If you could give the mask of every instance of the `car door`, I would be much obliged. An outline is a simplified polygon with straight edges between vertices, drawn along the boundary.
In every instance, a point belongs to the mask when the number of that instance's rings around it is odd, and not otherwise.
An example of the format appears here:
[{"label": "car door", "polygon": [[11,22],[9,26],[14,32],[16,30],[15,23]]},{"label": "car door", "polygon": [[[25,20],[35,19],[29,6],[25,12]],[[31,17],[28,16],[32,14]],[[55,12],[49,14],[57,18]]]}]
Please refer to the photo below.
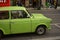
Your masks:
[{"label": "car door", "polygon": [[12,17],[11,22],[11,32],[14,33],[22,33],[31,32],[31,22],[30,18],[27,18],[27,15],[25,11],[21,10],[13,10],[15,11],[11,11],[11,19]]},{"label": "car door", "polygon": [[0,11],[0,30],[2,30],[4,34],[10,34],[10,24],[9,15],[9,11]]}]

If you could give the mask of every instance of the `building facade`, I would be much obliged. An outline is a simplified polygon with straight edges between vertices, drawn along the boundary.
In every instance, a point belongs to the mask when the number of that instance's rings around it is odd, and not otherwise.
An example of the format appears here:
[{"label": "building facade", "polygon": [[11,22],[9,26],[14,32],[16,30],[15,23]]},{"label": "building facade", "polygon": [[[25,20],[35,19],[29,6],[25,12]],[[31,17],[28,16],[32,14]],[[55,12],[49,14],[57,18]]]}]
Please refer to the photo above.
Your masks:
[{"label": "building facade", "polygon": [[54,4],[54,0],[40,0],[41,4],[39,2],[39,0],[11,0],[11,5],[13,6],[17,6],[17,2],[20,1],[20,4],[21,2],[23,6],[28,7],[38,7],[40,4],[41,7],[45,7],[50,5],[47,3]]},{"label": "building facade", "polygon": [[58,0],[58,6],[60,6],[60,0]]},{"label": "building facade", "polygon": [[11,4],[12,6],[16,6],[17,4],[16,5],[17,1],[20,1],[21,2],[23,6],[28,7],[33,7],[38,5],[38,0],[11,0]]}]

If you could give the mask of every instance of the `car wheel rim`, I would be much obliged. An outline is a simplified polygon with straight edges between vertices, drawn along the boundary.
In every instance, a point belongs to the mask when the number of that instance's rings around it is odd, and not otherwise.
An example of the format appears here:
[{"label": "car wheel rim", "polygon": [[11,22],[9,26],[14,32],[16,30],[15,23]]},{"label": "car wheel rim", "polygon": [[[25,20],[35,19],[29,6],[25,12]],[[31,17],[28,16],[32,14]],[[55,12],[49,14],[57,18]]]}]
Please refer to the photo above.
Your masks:
[{"label": "car wheel rim", "polygon": [[39,27],[37,31],[38,33],[39,34],[43,34],[44,32],[44,28],[40,27],[40,29]]}]

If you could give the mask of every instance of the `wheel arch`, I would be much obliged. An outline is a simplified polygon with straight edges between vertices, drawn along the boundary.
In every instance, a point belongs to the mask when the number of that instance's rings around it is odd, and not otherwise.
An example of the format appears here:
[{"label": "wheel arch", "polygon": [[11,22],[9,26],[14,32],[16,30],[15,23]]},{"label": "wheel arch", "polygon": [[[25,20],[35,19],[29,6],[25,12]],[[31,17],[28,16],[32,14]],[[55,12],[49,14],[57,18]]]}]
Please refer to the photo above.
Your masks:
[{"label": "wheel arch", "polygon": [[37,30],[37,28],[41,27],[41,26],[45,28],[47,28],[47,26],[43,24],[39,24],[41,25],[38,25],[35,31]]},{"label": "wheel arch", "polygon": [[1,33],[4,34],[2,30],[0,30]]},{"label": "wheel arch", "polygon": [[0,31],[3,33],[1,34],[5,34],[4,30],[2,29],[0,29]]}]

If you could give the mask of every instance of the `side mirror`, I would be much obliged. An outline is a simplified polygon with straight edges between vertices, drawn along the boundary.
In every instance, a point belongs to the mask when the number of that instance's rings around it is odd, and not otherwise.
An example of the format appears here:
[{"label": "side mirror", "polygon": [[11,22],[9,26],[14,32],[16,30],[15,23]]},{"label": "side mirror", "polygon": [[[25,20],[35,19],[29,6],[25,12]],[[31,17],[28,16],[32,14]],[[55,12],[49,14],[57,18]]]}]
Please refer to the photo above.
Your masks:
[{"label": "side mirror", "polygon": [[27,18],[30,18],[30,15],[27,15]]}]

